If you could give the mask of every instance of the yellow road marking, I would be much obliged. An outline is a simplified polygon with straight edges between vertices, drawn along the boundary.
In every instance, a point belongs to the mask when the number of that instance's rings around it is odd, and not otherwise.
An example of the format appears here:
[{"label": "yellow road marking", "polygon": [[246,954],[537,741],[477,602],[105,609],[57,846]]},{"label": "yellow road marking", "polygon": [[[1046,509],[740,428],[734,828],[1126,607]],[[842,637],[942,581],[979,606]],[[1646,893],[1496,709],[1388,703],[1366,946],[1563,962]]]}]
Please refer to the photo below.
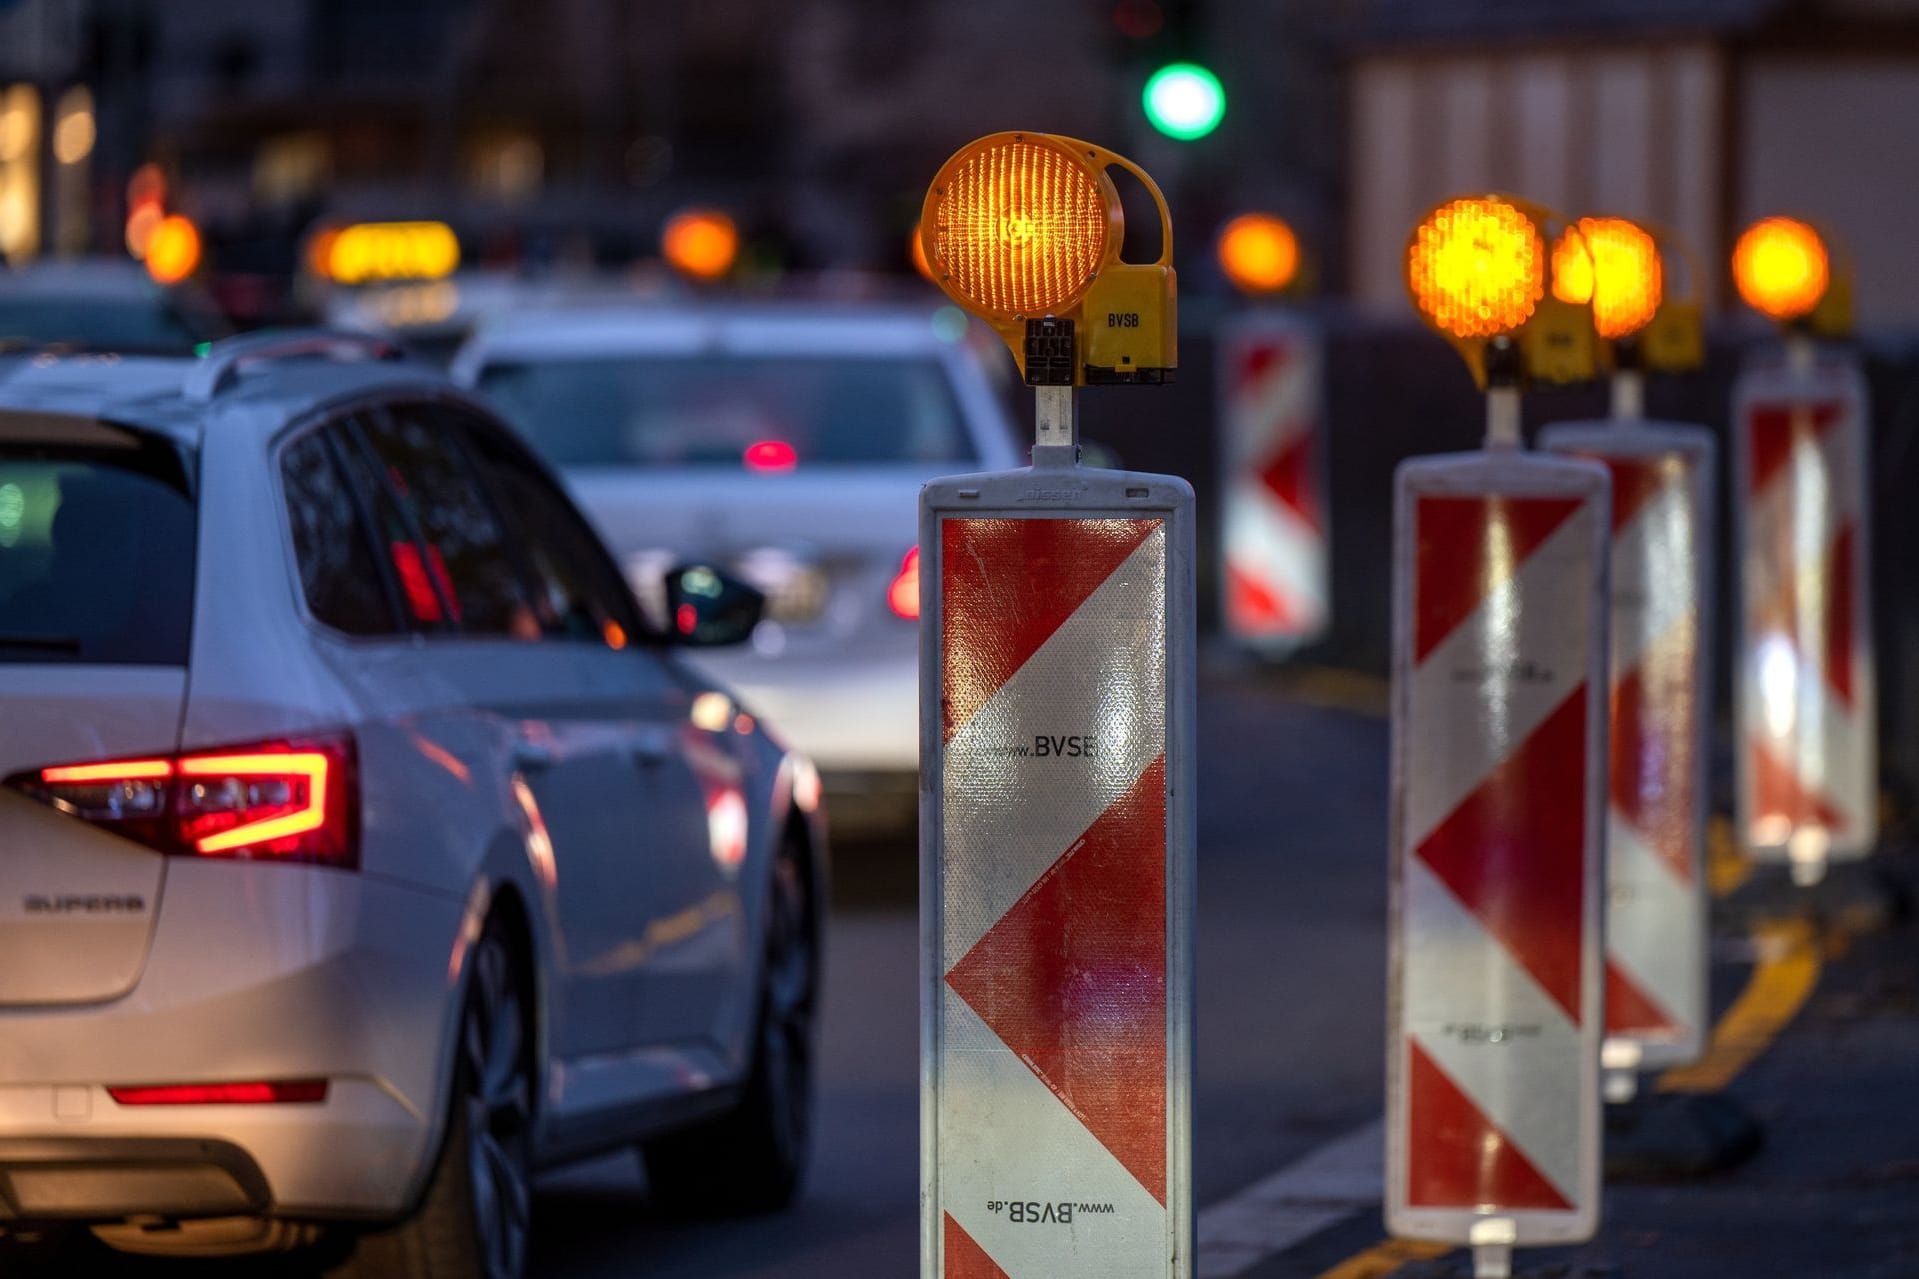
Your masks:
[{"label": "yellow road marking", "polygon": [[1753,938],[1759,956],[1745,990],[1715,1026],[1707,1050],[1698,1062],[1668,1070],[1657,1080],[1656,1091],[1664,1093],[1710,1093],[1722,1090],[1769,1046],[1805,1004],[1817,983],[1822,967],[1820,948],[1810,924],[1802,920],[1765,922],[1759,925]]},{"label": "yellow road marking", "polygon": [[1734,839],[1731,820],[1722,815],[1716,815],[1710,820],[1707,841],[1707,880],[1713,897],[1727,897],[1744,884],[1752,875],[1752,863],[1746,858]]},{"label": "yellow road marking", "polygon": [[1454,1250],[1455,1245],[1415,1240],[1386,1240],[1324,1272],[1318,1279],[1385,1279],[1408,1262],[1438,1258]]},{"label": "yellow road marking", "polygon": [[1390,714],[1391,688],[1389,681],[1366,673],[1325,666],[1306,666],[1288,669],[1285,673],[1282,688],[1287,698],[1316,708],[1341,711],[1369,718],[1385,718]]}]

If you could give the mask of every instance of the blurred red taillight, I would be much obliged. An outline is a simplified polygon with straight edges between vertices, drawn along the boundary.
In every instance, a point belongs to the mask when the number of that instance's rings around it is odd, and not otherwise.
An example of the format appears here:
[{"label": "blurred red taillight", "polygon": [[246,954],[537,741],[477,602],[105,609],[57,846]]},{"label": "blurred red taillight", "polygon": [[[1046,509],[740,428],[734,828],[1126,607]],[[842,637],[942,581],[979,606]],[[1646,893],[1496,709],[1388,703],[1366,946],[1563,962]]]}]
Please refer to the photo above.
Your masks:
[{"label": "blurred red taillight", "polygon": [[887,599],[890,608],[895,615],[906,620],[917,620],[920,615],[919,550],[916,545],[908,551],[903,559],[901,568],[889,587]]},{"label": "blurred red taillight", "polygon": [[796,468],[798,459],[796,450],[792,444],[782,440],[762,440],[750,444],[742,453],[743,464],[750,470],[764,472],[786,472]]},{"label": "blurred red taillight", "polygon": [[230,1104],[312,1104],[325,1102],[328,1089],[327,1080],[322,1079],[268,1082],[110,1087],[106,1090],[116,1103],[126,1106]]},{"label": "blurred red taillight", "polygon": [[83,820],[168,853],[214,857],[318,863],[343,868],[358,867],[358,793],[354,742],[348,734],[303,741],[272,743],[172,756],[54,766],[10,778],[8,784]]}]

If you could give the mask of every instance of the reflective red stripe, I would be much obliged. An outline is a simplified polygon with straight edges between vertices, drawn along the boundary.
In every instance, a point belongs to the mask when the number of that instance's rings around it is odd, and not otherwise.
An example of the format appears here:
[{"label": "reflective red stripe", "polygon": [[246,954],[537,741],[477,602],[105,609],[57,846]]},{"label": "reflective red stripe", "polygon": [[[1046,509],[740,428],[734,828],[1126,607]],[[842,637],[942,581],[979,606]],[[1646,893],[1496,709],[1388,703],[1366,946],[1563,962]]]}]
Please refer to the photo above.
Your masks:
[{"label": "reflective red stripe", "polygon": [[1323,533],[1324,523],[1315,486],[1315,435],[1308,429],[1295,436],[1278,450],[1258,472],[1261,482],[1277,499],[1283,503],[1315,534]]},{"label": "reflective red stripe", "polygon": [[1582,1021],[1581,960],[1585,882],[1587,690],[1584,682],[1420,844],[1416,854],[1576,1023]]},{"label": "reflective red stripe", "polygon": [[1855,526],[1848,522],[1839,532],[1831,547],[1829,569],[1826,578],[1827,601],[1825,634],[1825,669],[1828,682],[1850,709],[1856,707],[1854,664],[1855,634]]},{"label": "reflective red stripe", "polygon": [[1751,742],[1755,799],[1755,823],[1782,823],[1788,830],[1800,827],[1821,827],[1831,832],[1844,831],[1849,825],[1844,816],[1833,804],[1803,784],[1791,768],[1776,758],[1763,742]]},{"label": "reflective red stripe", "polygon": [[1748,433],[1750,463],[1748,495],[1755,496],[1771,484],[1786,467],[1796,438],[1807,435],[1816,442],[1841,418],[1845,405],[1829,401],[1807,406],[1796,406],[1781,403],[1756,405],[1750,410]]},{"label": "reflective red stripe", "polygon": [[1504,1209],[1571,1209],[1571,1205],[1549,1182],[1508,1134],[1485,1114],[1412,1037],[1408,1038],[1409,1131],[1419,1135],[1408,1152],[1408,1204],[1420,1208],[1476,1208],[1489,1203]]},{"label": "reflective red stripe", "polygon": [[1228,561],[1225,566],[1228,580],[1228,605],[1230,618],[1234,625],[1248,631],[1290,628],[1298,614],[1284,596],[1270,591],[1256,576]]},{"label": "reflective red stripe", "polygon": [[1006,1271],[999,1267],[978,1243],[948,1214],[944,1214],[944,1279],[1010,1279]]},{"label": "reflective red stripe", "polygon": [[1610,1034],[1673,1034],[1682,1029],[1674,1017],[1616,964],[1609,960],[1606,966],[1606,1029]]},{"label": "reflective red stripe", "polygon": [[1162,754],[947,974],[946,981],[1160,1203],[1166,1203],[1166,850],[1165,762]]},{"label": "reflective red stripe", "polygon": [[1420,662],[1517,572],[1521,564],[1579,509],[1582,498],[1472,496],[1420,496],[1416,510],[1415,663]]},{"label": "reflective red stripe", "polygon": [[942,526],[943,734],[948,740],[1162,523],[1151,519],[1040,519],[947,519]]},{"label": "reflective red stripe", "polygon": [[1639,664],[1619,677],[1612,691],[1610,757],[1610,797],[1615,810],[1638,832],[1668,872],[1684,884],[1693,880],[1693,825],[1696,819],[1694,742],[1700,698],[1694,687],[1696,630],[1689,618],[1644,655]]}]

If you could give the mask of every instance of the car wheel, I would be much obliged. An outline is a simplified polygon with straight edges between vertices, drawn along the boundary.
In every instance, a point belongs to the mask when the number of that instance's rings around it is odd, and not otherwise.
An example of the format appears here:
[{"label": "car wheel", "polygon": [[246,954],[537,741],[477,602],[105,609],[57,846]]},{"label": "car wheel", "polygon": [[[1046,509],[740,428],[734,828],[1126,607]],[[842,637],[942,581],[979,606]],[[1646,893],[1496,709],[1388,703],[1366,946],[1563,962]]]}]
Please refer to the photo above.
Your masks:
[{"label": "car wheel", "polygon": [[417,1213],[392,1228],[360,1237],[346,1266],[335,1273],[343,1279],[520,1279],[525,1270],[531,1219],[531,1172],[530,1143],[533,1091],[522,975],[506,933],[496,922],[490,923],[470,955],[471,977],[460,1024],[453,1092],[443,1145]]},{"label": "car wheel", "polygon": [[729,1215],[775,1211],[789,1205],[799,1188],[810,1143],[813,1084],[813,1027],[819,969],[817,916],[802,843],[789,834],[775,858],[768,907],[763,976],[753,1059],[740,1104],[723,1117],[649,1141],[642,1147],[653,1200],[672,1211],[688,1215]]}]

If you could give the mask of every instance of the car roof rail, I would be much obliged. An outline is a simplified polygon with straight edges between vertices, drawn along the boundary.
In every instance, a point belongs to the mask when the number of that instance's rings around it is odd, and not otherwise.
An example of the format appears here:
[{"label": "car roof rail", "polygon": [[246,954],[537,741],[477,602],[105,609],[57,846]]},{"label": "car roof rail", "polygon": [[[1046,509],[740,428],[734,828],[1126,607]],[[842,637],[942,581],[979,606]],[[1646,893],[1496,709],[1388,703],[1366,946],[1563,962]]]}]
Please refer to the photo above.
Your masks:
[{"label": "car roof rail", "polygon": [[216,341],[188,373],[182,389],[186,399],[196,404],[208,404],[236,381],[243,365],[270,361],[322,358],[344,361],[399,361],[408,358],[402,348],[392,341],[373,335],[325,329],[281,329],[256,332]]}]

